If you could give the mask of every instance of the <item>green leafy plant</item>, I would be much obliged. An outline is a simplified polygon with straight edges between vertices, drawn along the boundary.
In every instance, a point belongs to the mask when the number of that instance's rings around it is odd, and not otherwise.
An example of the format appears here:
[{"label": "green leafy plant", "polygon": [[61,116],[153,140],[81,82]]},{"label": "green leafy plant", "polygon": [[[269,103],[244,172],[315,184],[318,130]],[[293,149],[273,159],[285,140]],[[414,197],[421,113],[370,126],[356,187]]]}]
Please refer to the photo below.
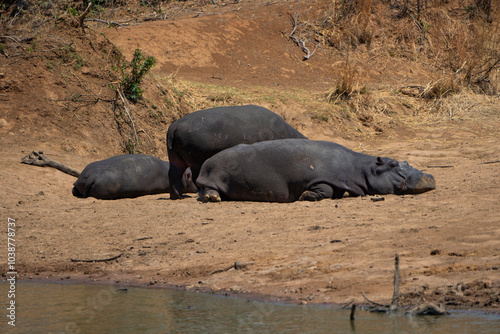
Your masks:
[{"label": "green leafy plant", "polygon": [[142,98],[143,89],[140,86],[144,77],[154,65],[156,61],[154,57],[144,55],[140,49],[136,49],[131,63],[126,67],[131,67],[131,73],[127,74],[123,73],[123,67],[122,72],[124,76],[122,83],[123,91],[126,98],[133,102],[136,102]]}]

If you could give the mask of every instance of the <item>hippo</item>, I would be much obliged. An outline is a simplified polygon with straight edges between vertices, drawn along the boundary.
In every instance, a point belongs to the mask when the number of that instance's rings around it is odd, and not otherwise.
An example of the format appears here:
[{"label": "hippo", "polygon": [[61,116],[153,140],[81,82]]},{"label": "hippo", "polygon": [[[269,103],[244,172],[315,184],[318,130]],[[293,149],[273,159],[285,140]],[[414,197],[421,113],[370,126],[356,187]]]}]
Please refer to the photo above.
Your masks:
[{"label": "hippo", "polygon": [[167,132],[167,143],[168,155],[171,165],[169,173],[169,178],[171,186],[170,193],[170,199],[182,199],[181,179],[184,171],[190,166],[192,173],[192,179],[196,180],[203,163],[215,154],[223,150],[238,144],[249,144],[269,140],[288,138],[295,138],[308,139],[291,126],[280,116],[265,108],[254,105],[245,105],[243,106],[232,106],[220,107],[197,111],[187,115],[172,123]]},{"label": "hippo", "polygon": [[346,191],[352,196],[383,194],[416,194],[435,189],[435,181],[433,176],[422,172],[412,167],[406,162],[399,162],[393,159],[376,157],[356,152],[333,142],[296,139],[283,139],[244,145],[238,145],[220,152],[205,161],[196,182],[200,190],[199,200],[206,202],[217,202],[223,200],[279,202],[293,202],[297,200],[317,201],[327,198],[342,198]]},{"label": "hippo", "polygon": [[[116,156],[103,160],[91,163],[85,167],[74,184],[73,195],[77,197],[94,197],[98,199],[108,199],[131,198],[140,196],[153,194],[166,193],[170,191],[170,187],[168,177],[168,173],[170,165],[168,162],[152,156],[137,154],[129,154]],[[191,173],[188,168],[184,174],[182,180],[182,187],[183,191],[196,193],[198,190],[191,177]]]}]

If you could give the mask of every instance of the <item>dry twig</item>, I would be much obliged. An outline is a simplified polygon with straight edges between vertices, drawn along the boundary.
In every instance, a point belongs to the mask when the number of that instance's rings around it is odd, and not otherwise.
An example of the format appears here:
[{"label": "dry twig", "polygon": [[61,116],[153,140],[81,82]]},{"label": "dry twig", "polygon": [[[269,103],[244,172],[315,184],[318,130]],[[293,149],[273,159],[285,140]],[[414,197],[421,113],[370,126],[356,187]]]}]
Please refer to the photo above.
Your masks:
[{"label": "dry twig", "polygon": [[111,261],[116,259],[122,256],[124,254],[122,253],[120,254],[112,257],[101,259],[74,259],[70,258],[71,262],[102,262]]}]

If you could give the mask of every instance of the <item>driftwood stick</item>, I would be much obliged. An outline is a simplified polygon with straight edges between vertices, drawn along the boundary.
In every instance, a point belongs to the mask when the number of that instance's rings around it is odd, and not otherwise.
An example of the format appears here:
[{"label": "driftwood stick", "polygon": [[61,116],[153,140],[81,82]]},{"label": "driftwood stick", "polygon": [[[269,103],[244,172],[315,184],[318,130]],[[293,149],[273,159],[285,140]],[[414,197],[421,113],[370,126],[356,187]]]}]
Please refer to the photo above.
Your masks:
[{"label": "driftwood stick", "polygon": [[142,238],[133,239],[133,241],[139,241],[144,240],[153,239],[153,237],[140,237]]},{"label": "driftwood stick", "polygon": [[496,160],[494,161],[490,161],[479,163],[480,164],[489,164],[500,163],[500,160]]},{"label": "driftwood stick", "polygon": [[393,295],[392,302],[389,309],[391,311],[395,311],[398,309],[399,301],[399,286],[400,282],[399,261],[399,254],[395,254],[395,262],[394,283],[394,291]]},{"label": "driftwood stick", "polygon": [[111,21],[107,21],[99,19],[87,19],[83,20],[86,22],[90,21],[93,22],[97,22],[106,24],[110,27],[114,27],[116,28],[117,26],[127,28],[125,29],[129,29],[130,28],[126,27],[122,24],[115,22]]},{"label": "driftwood stick", "polygon": [[81,259],[71,259],[70,257],[71,262],[102,262],[111,261],[116,259],[122,256],[123,254],[122,252],[121,254],[109,258],[99,259],[91,259],[87,260]]},{"label": "driftwood stick", "polygon": [[350,320],[352,321],[355,320],[355,316],[354,318],[356,308],[356,304],[352,304],[350,316]]},{"label": "driftwood stick", "polygon": [[213,274],[222,272],[227,271],[234,268],[234,269],[238,270],[239,269],[243,269],[250,265],[252,265],[255,263],[251,262],[246,262],[236,261],[235,263],[227,267],[222,269],[218,269],[211,272],[206,276],[214,275]]},{"label": "driftwood stick", "polygon": [[451,165],[428,165],[427,168],[452,168],[455,166]]},{"label": "driftwood stick", "polygon": [[50,167],[55,168],[63,172],[76,177],[80,176],[81,172],[51,159],[45,156],[42,151],[38,152],[34,151],[21,159],[21,163],[37,166],[44,167]]}]

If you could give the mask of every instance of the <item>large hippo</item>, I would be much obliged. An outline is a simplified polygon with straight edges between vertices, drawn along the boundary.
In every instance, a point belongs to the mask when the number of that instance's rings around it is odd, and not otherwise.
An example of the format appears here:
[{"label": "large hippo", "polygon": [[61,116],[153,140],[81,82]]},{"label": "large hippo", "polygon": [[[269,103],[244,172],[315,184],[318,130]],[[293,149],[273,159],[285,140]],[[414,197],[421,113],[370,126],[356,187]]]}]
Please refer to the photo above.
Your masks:
[{"label": "large hippo", "polygon": [[399,162],[393,159],[376,157],[355,152],[335,143],[324,141],[314,141],[298,139],[284,139],[257,143],[250,145],[239,145],[225,150],[213,156],[204,163],[196,183],[200,188],[200,199],[205,202],[210,201],[214,202],[222,200],[282,202],[292,202],[298,200],[307,200],[314,201],[326,198],[341,198],[346,191],[352,196],[380,194],[415,194],[435,189],[435,181],[432,175],[425,174],[403,162]]},{"label": "large hippo", "polygon": [[[116,156],[100,161],[93,162],[86,166],[74,184],[73,195],[80,197],[94,197],[100,199],[110,199],[129,198],[153,194],[166,193],[170,191],[170,186],[168,176],[170,163],[152,156],[136,154],[130,154]],[[186,170],[182,178],[182,187],[184,192],[197,192],[198,190],[194,183],[192,182],[190,170]]]},{"label": "large hippo", "polygon": [[182,199],[181,181],[183,173],[189,166],[192,170],[193,180],[197,179],[202,164],[213,155],[227,148],[240,144],[250,144],[263,141],[286,138],[307,138],[287,123],[282,117],[265,108],[254,105],[220,107],[197,111],[187,115],[173,123],[168,129],[167,136],[168,157],[171,164],[169,176],[171,186],[170,199]]}]

